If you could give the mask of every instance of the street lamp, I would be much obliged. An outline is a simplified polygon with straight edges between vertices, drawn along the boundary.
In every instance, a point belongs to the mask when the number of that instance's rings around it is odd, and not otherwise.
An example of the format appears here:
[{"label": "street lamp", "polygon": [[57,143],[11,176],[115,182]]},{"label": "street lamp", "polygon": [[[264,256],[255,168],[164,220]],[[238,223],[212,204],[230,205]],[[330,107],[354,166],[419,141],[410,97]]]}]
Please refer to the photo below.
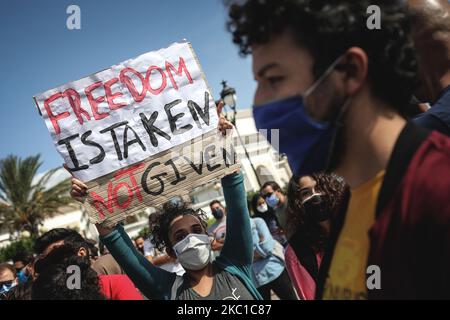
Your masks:
[{"label": "street lamp", "polygon": [[236,98],[236,92],[234,88],[228,86],[225,80],[224,79],[221,83],[223,87],[223,88],[220,94],[222,99],[226,105],[230,106],[231,109],[235,111],[236,105],[237,96]]},{"label": "street lamp", "polygon": [[236,90],[233,88],[228,86],[224,79],[221,83],[223,87],[220,94],[221,98],[225,105],[229,106],[233,112],[233,117],[231,120],[231,122],[234,126],[239,140],[244,150],[246,156],[248,160],[256,178],[259,188],[261,188],[261,183],[258,175],[255,169],[248,152],[245,145],[242,140],[237,127],[236,122],[236,113],[237,115],[236,104],[237,98],[236,94]]}]

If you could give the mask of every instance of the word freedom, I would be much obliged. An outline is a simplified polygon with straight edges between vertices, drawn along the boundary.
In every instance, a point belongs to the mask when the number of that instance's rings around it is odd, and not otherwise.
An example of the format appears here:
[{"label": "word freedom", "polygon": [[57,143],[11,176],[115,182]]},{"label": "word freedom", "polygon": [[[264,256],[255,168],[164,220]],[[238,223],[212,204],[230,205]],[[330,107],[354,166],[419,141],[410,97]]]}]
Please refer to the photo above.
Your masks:
[{"label": "word freedom", "polygon": [[[44,106],[46,112],[52,124],[56,134],[61,134],[61,129],[58,122],[70,116],[69,110],[54,115],[51,104],[60,99],[66,98],[68,101],[80,125],[86,121],[97,120],[101,120],[108,117],[110,113],[99,111],[99,104],[105,101],[112,112],[128,105],[124,102],[115,102],[114,100],[124,95],[124,92],[119,91],[113,92],[112,86],[120,81],[123,85],[124,84],[136,103],[142,102],[146,96],[148,92],[153,95],[158,95],[162,93],[167,86],[167,75],[176,91],[179,88],[173,76],[172,71],[179,76],[184,72],[190,84],[192,84],[193,80],[186,66],[184,59],[180,56],[177,70],[170,62],[166,61],[165,64],[166,73],[160,67],[152,65],[147,69],[145,79],[141,73],[130,67],[126,67],[120,71],[119,77],[114,77],[106,82],[98,81],[88,86],[83,90],[90,105],[91,113],[83,106],[81,106],[81,97],[77,90],[69,88],[62,92],[58,92],[45,99]],[[161,78],[159,87],[152,86],[151,78],[153,71],[158,72]],[[93,92],[103,87],[105,94],[95,97]],[[143,88],[139,91],[132,78],[136,79]],[[129,75],[134,75],[133,78]]]}]

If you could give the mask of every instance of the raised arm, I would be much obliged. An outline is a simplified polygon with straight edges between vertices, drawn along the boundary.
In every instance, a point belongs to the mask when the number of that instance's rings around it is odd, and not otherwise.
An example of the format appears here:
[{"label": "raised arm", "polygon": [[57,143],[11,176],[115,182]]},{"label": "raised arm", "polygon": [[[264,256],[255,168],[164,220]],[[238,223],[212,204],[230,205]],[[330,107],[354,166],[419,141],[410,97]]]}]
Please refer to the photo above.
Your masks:
[{"label": "raised arm", "polygon": [[[101,224],[96,226],[99,233],[101,241],[106,245],[112,255],[118,263],[140,291],[147,297],[151,299],[170,299],[170,294],[172,285],[177,275],[168,272],[155,266],[151,263],[135,249],[130,238],[121,225],[117,225],[114,229],[105,228]],[[87,187],[84,183],[77,179],[73,178],[72,183],[71,196],[82,203],[87,194]]]},{"label": "raised arm", "polygon": [[152,299],[165,300],[170,299],[171,288],[177,274],[168,272],[160,268],[156,267],[151,263],[141,254],[135,249],[129,237],[122,226],[118,225],[109,233],[100,237],[101,240],[106,246],[112,255],[136,286],[147,298]]},{"label": "raised arm", "polygon": [[226,233],[225,242],[221,252],[221,257],[237,266],[251,266],[253,258],[253,244],[251,230],[249,211],[248,211],[246,194],[244,184],[244,178],[242,173],[235,173],[222,178],[222,185],[227,209],[226,224]]}]

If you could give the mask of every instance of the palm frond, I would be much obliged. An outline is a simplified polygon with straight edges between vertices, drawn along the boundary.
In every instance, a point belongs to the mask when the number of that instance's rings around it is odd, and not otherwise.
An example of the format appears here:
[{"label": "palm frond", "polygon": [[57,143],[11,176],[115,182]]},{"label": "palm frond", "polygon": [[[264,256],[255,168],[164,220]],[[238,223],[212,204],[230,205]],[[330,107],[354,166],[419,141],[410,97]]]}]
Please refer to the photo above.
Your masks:
[{"label": "palm frond", "polygon": [[38,230],[38,226],[43,223],[46,217],[50,217],[59,212],[61,208],[72,203],[72,199],[69,194],[70,186],[70,179],[64,180],[49,188],[47,186],[57,169],[50,170],[46,173],[35,183],[33,183],[38,170],[41,165],[40,156],[39,155],[21,159],[15,156],[10,156],[0,161],[0,198],[6,203],[0,206],[0,220],[7,225],[12,227],[16,230],[25,230],[34,231]]}]

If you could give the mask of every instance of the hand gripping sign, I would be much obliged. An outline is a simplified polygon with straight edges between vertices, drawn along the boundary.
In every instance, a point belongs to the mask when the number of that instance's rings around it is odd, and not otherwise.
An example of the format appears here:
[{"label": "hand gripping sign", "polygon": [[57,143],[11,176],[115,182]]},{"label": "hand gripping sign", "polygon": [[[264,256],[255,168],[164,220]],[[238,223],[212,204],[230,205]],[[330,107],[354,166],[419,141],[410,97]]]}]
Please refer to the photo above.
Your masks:
[{"label": "hand gripping sign", "polygon": [[92,75],[47,91],[34,97],[35,102],[46,124],[57,150],[63,158],[66,165],[75,177],[86,183],[88,187],[88,197],[86,203],[91,222],[98,223],[107,220],[108,224],[113,224],[127,216],[150,206],[158,206],[176,195],[183,196],[193,189],[211,180],[222,176],[238,168],[231,135],[224,137],[217,132],[218,118],[214,101],[199,63],[190,43],[173,43],[167,48],[146,53]]}]

